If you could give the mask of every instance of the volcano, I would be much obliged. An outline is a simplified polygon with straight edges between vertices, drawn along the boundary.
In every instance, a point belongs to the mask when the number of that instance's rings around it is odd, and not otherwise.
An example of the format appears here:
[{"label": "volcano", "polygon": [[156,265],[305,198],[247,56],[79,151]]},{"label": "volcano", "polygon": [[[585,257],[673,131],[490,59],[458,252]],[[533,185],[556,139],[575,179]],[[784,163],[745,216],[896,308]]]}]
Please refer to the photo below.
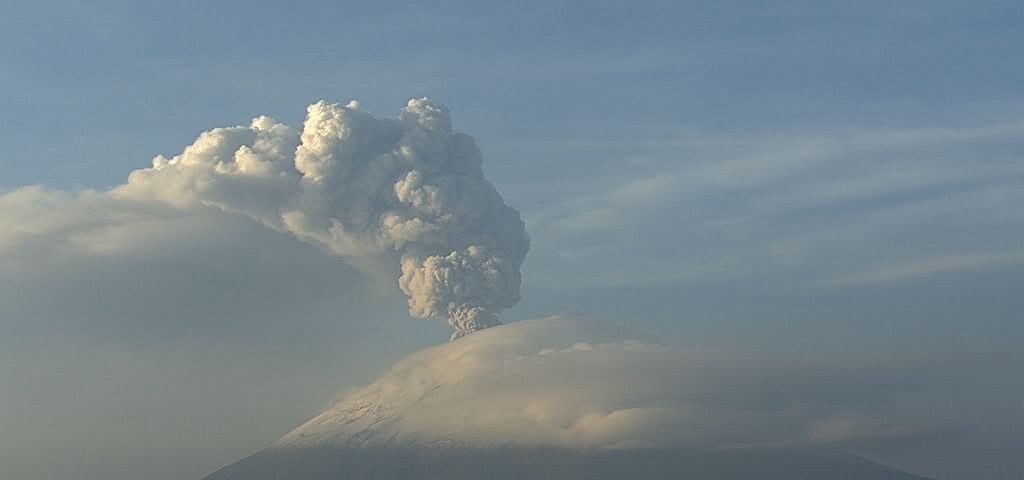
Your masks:
[{"label": "volcano", "polygon": [[[910,480],[923,478],[844,452],[840,444],[822,442],[824,431],[836,438],[836,426],[853,422],[847,417],[840,423],[791,374],[748,359],[732,360],[705,352],[689,353],[641,342],[614,340],[615,334],[574,321],[554,318],[514,323],[485,330],[411,355],[374,383],[345,394],[324,411],[262,451],[209,475],[205,480],[470,479],[589,479],[812,480]],[[856,425],[843,435],[857,433],[869,442],[872,430]],[[797,377],[814,379],[823,376],[804,371]]]}]

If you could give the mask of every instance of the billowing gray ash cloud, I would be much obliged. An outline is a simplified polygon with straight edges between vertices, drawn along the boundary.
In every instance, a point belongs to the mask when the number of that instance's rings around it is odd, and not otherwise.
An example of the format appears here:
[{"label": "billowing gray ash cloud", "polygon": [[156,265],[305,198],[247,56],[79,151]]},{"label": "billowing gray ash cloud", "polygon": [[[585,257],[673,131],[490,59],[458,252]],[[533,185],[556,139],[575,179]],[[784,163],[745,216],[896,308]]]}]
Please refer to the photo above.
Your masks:
[{"label": "billowing gray ash cloud", "polygon": [[323,101],[310,105],[301,132],[263,116],[254,119],[250,125],[211,129],[173,158],[155,157],[152,168],[133,171],[127,182],[110,193],[130,198],[155,197],[179,206],[200,204],[251,217],[272,228],[321,247],[337,256],[354,257],[395,252],[400,259],[399,287],[408,297],[410,315],[446,319],[454,328],[453,338],[499,324],[497,313],[518,303],[521,279],[520,268],[530,245],[520,214],[508,205],[483,173],[481,151],[472,137],[454,131],[447,107],[425,98],[410,100],[397,118],[382,118],[363,112],[355,100],[344,106]]}]

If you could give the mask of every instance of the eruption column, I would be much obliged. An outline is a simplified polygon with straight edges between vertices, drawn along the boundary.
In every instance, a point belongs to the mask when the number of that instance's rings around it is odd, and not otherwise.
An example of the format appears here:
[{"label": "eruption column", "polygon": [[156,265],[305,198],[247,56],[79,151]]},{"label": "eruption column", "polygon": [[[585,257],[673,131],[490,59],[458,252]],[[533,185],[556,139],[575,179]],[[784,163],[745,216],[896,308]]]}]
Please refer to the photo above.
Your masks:
[{"label": "eruption column", "polygon": [[344,257],[397,254],[401,270],[398,287],[407,295],[411,316],[446,319],[455,328],[452,339],[498,324],[497,314],[519,302],[520,268],[530,245],[520,213],[508,206],[483,173],[481,152],[472,137],[453,131],[448,109],[426,98],[410,100],[397,118],[380,118],[361,111],[356,101],[344,106],[321,101],[309,106],[301,133],[266,117],[255,118],[249,126],[218,128],[206,132],[174,158],[156,157],[151,168],[134,171],[126,184],[114,191],[129,195],[148,194],[182,207],[198,203],[254,218],[265,225]]}]

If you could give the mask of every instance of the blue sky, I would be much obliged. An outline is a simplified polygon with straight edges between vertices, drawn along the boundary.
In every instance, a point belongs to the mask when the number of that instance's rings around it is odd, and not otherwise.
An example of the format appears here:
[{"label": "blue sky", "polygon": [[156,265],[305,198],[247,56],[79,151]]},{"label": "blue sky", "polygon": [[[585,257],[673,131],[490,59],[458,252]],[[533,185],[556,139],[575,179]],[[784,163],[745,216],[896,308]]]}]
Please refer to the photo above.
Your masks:
[{"label": "blue sky", "polygon": [[[210,127],[245,124],[261,113],[298,127],[310,102],[359,100],[366,111],[393,117],[411,97],[431,96],[450,107],[457,130],[472,134],[483,149],[487,176],[524,218],[533,243],[523,271],[523,302],[502,316],[509,320],[568,313],[621,324],[668,343],[798,352],[916,352],[946,358],[981,356],[979,396],[988,399],[1024,393],[1015,367],[999,359],[1022,358],[1024,253],[1024,102],[1021,98],[1024,7],[1015,2],[796,2],[769,6],[759,2],[538,2],[496,6],[474,2],[402,3],[166,2],[61,2],[4,2],[0,7],[0,192],[37,184],[58,192],[115,187],[158,154],[174,155]],[[314,412],[340,387],[374,378],[396,358],[445,337],[443,326],[406,319],[400,294],[355,288],[347,265],[323,265],[316,252],[240,223],[217,229],[206,219],[181,218],[139,238],[153,251],[108,262],[3,254],[36,267],[0,274],[2,359],[34,367],[0,367],[20,407],[0,411],[0,431],[23,431],[47,415],[32,398],[83,394],[83,404],[62,420],[84,436],[117,418],[112,402],[133,413],[158,405],[185,405],[167,422],[126,421],[106,435],[121,439],[177,423],[152,449],[179,452],[197,475],[267,443]],[[968,420],[976,433],[937,448],[885,457],[922,473],[963,479],[981,461],[948,460],[950,451],[994,451],[1024,420],[1002,401],[1003,415]],[[148,472],[110,451],[26,435],[23,442],[0,442],[0,464],[20,458],[19,471],[40,478],[64,478],[58,465],[41,474],[26,452],[52,447],[98,465],[121,465],[126,479],[142,471],[151,478],[176,478],[170,469]],[[222,445],[201,459],[182,440],[209,433],[194,415],[205,408],[219,413],[226,432],[258,415],[268,422],[251,433],[224,435]],[[249,287],[278,291],[301,308],[283,313],[254,301],[246,310],[229,308]],[[278,372],[265,398],[252,401],[245,415],[227,413],[267,371]],[[36,381],[63,357],[78,358],[82,376]],[[1004,447],[986,478],[1008,478],[1021,464]],[[187,309],[158,293],[186,284]],[[9,228],[28,225],[14,203],[6,203]],[[289,288],[289,281],[235,281],[277,275],[318,288]],[[202,372],[189,358],[224,363],[219,373]],[[179,392],[180,402],[145,397],[153,389]],[[396,319],[383,327],[358,320],[389,314]],[[114,363],[126,372],[117,379],[96,372]],[[304,318],[282,327],[276,319],[286,315]],[[333,324],[339,308],[348,312],[340,327]],[[253,240],[240,254],[235,237]],[[238,379],[226,387],[216,377]]]},{"label": "blue sky", "polygon": [[[1021,34],[1016,24],[1021,8],[1012,2],[960,5],[930,2],[856,2],[808,2],[769,7],[755,2],[720,2],[713,6],[668,2],[638,7],[624,4],[543,2],[499,8],[463,4],[351,6],[329,2],[300,7],[247,2],[139,4],[135,2],[5,2],[1,81],[4,129],[16,139],[5,187],[35,182],[69,185],[119,182],[121,173],[154,153],[180,147],[207,125],[237,123],[261,112],[289,121],[301,117],[300,106],[321,98],[356,97],[371,110],[386,113],[408,97],[428,94],[441,99],[459,114],[457,121],[486,145],[565,136],[605,137],[609,129],[698,127],[705,130],[732,131],[858,127],[975,126],[1019,120],[1021,65],[1013,61]],[[81,153],[75,162],[52,162],[45,177],[30,166],[76,146]]]}]

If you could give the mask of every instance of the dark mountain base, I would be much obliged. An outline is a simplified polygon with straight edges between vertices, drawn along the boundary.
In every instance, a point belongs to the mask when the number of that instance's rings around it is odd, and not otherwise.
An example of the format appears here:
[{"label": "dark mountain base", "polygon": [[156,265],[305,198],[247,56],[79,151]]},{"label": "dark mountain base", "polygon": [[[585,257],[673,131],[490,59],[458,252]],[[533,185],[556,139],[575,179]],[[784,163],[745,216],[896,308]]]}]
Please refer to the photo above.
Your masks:
[{"label": "dark mountain base", "polygon": [[641,479],[648,480],[921,480],[925,478],[905,473],[846,453],[820,450],[763,449],[708,452],[646,449],[605,451],[579,451],[549,448],[463,449],[459,448],[389,449],[292,448],[266,450],[222,469],[209,476],[204,480],[441,480],[478,479],[501,480],[574,480],[578,479],[599,480]]}]

